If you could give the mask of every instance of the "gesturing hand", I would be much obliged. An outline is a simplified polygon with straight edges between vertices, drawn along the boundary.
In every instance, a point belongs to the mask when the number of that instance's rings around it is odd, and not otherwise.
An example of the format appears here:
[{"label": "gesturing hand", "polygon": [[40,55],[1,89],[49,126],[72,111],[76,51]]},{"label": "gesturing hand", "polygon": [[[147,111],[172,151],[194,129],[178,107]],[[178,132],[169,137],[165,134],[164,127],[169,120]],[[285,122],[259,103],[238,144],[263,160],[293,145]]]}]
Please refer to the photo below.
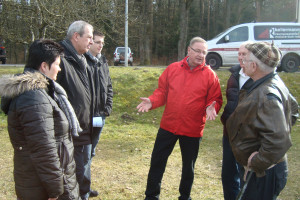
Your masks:
[{"label": "gesturing hand", "polygon": [[216,101],[214,101],[211,105],[206,108],[207,120],[215,120],[217,116],[215,108]]},{"label": "gesturing hand", "polygon": [[140,99],[143,101],[137,106],[138,112],[148,112],[150,108],[151,109],[152,108],[152,104],[149,98],[141,97]]}]

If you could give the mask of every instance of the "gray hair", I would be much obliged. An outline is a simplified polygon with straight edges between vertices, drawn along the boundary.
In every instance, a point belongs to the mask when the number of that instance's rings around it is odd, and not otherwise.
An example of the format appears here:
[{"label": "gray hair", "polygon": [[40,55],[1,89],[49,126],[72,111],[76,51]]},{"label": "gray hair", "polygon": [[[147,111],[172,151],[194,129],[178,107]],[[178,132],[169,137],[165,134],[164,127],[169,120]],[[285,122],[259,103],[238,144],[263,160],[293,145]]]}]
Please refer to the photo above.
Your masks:
[{"label": "gray hair", "polygon": [[69,27],[67,33],[67,39],[71,39],[74,33],[77,32],[81,37],[85,32],[85,27],[88,26],[89,26],[93,28],[93,26],[88,23],[84,21],[76,21],[72,23]]},{"label": "gray hair", "polygon": [[206,44],[206,40],[202,39],[204,38],[199,37],[195,37],[191,39],[189,46],[191,46],[195,43],[197,42],[204,43]]},{"label": "gray hair", "polygon": [[260,70],[266,73],[270,73],[275,71],[276,69],[276,67],[274,68],[267,65],[261,61],[250,51],[249,57],[250,59],[251,60],[256,63]]}]

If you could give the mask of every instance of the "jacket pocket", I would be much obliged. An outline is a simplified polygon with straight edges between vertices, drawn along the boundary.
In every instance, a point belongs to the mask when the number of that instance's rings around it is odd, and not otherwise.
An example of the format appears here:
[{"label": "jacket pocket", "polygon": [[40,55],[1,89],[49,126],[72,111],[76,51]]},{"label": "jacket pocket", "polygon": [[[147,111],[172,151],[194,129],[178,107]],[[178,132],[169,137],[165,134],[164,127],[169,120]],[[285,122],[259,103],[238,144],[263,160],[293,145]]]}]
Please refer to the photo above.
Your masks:
[{"label": "jacket pocket", "polygon": [[239,134],[241,130],[241,128],[243,124],[241,124],[236,128],[235,128],[232,130],[227,130],[229,138],[230,143],[234,143],[234,141],[236,141]]}]

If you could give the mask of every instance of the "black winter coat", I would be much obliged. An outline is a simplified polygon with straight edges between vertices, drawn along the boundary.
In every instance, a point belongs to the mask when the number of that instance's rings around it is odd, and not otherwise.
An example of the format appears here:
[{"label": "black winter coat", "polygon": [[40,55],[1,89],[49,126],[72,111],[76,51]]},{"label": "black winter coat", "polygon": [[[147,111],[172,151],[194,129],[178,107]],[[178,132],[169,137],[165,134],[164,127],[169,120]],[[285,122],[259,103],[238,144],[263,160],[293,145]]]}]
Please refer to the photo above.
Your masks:
[{"label": "black winter coat", "polygon": [[[236,66],[231,67],[229,71],[232,73],[227,82],[227,86],[226,93],[227,103],[224,108],[224,110],[221,116],[221,121],[224,127],[223,130],[223,134],[227,136],[228,135],[226,127],[226,122],[229,117],[234,111],[238,104],[239,94],[240,89],[239,88],[239,72],[241,68],[240,65],[236,65]],[[243,88],[249,88],[252,83],[253,83],[252,79],[249,79],[243,86]]]},{"label": "black winter coat", "polygon": [[102,54],[99,60],[93,56],[89,53],[87,53],[86,56],[88,64],[92,67],[92,71],[94,84],[95,96],[94,113],[94,117],[101,116],[108,116],[110,115],[112,111],[113,97],[113,91],[112,84],[107,61],[105,57]]},{"label": "black winter coat", "polygon": [[73,158],[74,149],[72,141],[69,135],[69,126],[68,121],[65,115],[53,98],[54,96],[54,86],[50,79],[47,80],[44,75],[38,72],[32,73],[27,72],[18,76],[1,81],[0,94],[2,96],[1,107],[4,112],[8,115],[7,121],[10,140],[14,150],[14,177],[16,194],[19,199],[26,200],[46,200],[49,198],[59,197],[59,199],[71,200],[79,199],[79,188],[76,180],[75,167],[75,162]]},{"label": "black winter coat", "polygon": [[[73,137],[74,146],[91,144],[92,121],[93,113],[94,93],[92,75],[91,68],[87,65],[86,61],[82,62],[77,58],[78,54],[74,54],[75,49],[70,49],[70,47],[65,45],[67,40],[64,40],[61,44],[64,48],[64,55],[61,59],[60,67],[61,71],[57,77],[57,81],[65,90],[68,96],[69,101],[73,107],[81,127],[83,130],[79,137]],[[85,59],[84,57],[81,58]]]}]

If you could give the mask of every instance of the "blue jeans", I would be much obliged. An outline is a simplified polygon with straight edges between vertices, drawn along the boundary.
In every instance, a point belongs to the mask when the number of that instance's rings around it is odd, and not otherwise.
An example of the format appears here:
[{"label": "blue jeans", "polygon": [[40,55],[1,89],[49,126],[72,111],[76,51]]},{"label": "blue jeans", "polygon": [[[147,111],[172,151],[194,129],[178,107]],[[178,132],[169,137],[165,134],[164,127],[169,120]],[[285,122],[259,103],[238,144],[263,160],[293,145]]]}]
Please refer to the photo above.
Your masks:
[{"label": "blue jeans", "polygon": [[237,163],[232,151],[229,141],[228,136],[224,135],[223,138],[223,152],[222,171],[222,175],[221,173],[223,189],[224,197],[225,200],[235,200],[240,190],[240,185],[239,168],[238,163]]},{"label": "blue jeans", "polygon": [[91,162],[91,152],[92,144],[87,144],[89,145],[84,145],[74,146],[74,157],[76,164],[76,173],[77,181],[79,185],[80,194],[81,198],[89,198],[90,187],[91,183],[91,172],[90,168]]},{"label": "blue jeans", "polygon": [[[242,198],[242,200],[276,200],[280,193],[286,185],[288,173],[287,161],[284,161],[279,163],[273,167],[265,171],[266,175],[262,177],[256,177],[255,173],[253,173],[250,179],[246,189]],[[244,169],[242,166],[240,169],[241,184],[243,187],[244,183],[244,182],[242,178],[244,174]],[[249,177],[249,172],[248,175]]]},{"label": "blue jeans", "polygon": [[182,158],[182,171],[181,180],[179,188],[180,195],[179,200],[191,200],[190,194],[194,178],[194,167],[198,154],[200,143],[202,138],[196,138],[184,136],[176,135],[170,132],[160,128],[157,135],[152,154],[150,168],[148,176],[147,185],[145,194],[146,196],[145,200],[152,200],[159,199],[162,178],[164,173],[168,158],[172,151],[178,139],[179,141]]},{"label": "blue jeans", "polygon": [[91,156],[94,157],[96,153],[95,152],[96,147],[99,141],[101,133],[105,124],[105,116],[102,116],[103,124],[103,126],[101,127],[93,127],[92,135],[91,137],[92,141],[92,145]]}]

